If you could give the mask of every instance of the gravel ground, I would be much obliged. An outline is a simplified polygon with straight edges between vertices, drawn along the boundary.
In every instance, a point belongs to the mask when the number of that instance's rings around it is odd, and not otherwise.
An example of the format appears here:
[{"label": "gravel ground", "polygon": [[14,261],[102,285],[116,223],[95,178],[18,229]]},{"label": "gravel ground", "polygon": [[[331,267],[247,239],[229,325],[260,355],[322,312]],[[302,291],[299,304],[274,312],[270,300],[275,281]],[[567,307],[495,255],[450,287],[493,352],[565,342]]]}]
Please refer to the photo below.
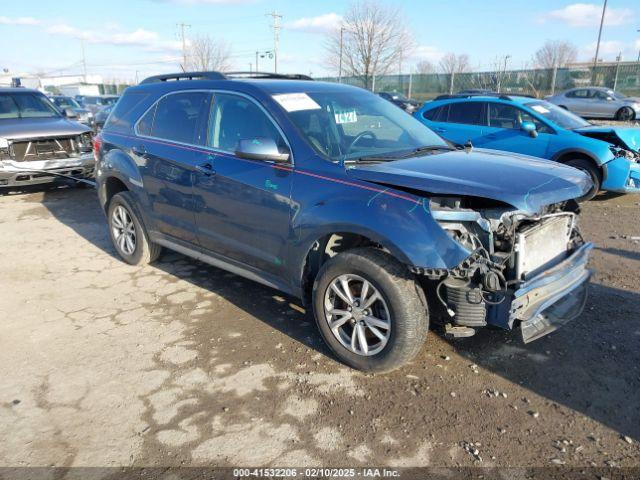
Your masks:
[{"label": "gravel ground", "polygon": [[94,191],[54,188],[0,197],[0,228],[2,232],[2,272],[0,284],[0,466],[321,466],[600,466],[640,467],[640,281],[640,226],[640,197],[599,197],[585,206],[582,222],[585,236],[597,244],[591,264],[596,272],[586,312],[571,325],[527,346],[521,343],[518,332],[485,330],[470,339],[448,340],[437,329],[431,332],[421,353],[409,366],[387,375],[366,375],[341,366],[325,349],[309,315],[275,291],[168,251],[154,266],[130,267],[115,258]]}]

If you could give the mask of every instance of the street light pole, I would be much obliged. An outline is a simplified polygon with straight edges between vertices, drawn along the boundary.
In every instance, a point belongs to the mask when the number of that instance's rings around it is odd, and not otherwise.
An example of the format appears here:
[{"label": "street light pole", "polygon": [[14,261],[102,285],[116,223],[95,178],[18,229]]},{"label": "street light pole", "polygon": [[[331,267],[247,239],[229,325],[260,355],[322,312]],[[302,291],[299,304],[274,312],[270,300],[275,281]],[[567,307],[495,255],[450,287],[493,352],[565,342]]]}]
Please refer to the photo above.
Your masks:
[{"label": "street light pole", "polygon": [[[637,62],[640,63],[640,45],[639,43],[639,48]],[[640,33],[640,29],[638,29],[637,32]]]}]

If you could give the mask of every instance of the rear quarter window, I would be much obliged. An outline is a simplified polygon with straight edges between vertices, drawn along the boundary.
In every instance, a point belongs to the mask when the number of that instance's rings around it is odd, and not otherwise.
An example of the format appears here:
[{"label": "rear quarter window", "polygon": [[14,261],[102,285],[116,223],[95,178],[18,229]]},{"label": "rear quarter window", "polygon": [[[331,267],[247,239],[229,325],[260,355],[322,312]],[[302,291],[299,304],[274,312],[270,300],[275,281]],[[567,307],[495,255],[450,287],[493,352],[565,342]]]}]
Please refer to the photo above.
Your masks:
[{"label": "rear quarter window", "polygon": [[[443,117],[446,117],[446,104],[445,106],[441,106],[427,110],[423,114],[423,118],[430,121],[443,121]],[[445,112],[444,114],[443,116],[443,112]]]},{"label": "rear quarter window", "polygon": [[129,133],[133,125],[136,121],[144,112],[149,105],[149,94],[145,92],[133,92],[129,93],[125,92],[114,107],[103,130],[125,133]]}]

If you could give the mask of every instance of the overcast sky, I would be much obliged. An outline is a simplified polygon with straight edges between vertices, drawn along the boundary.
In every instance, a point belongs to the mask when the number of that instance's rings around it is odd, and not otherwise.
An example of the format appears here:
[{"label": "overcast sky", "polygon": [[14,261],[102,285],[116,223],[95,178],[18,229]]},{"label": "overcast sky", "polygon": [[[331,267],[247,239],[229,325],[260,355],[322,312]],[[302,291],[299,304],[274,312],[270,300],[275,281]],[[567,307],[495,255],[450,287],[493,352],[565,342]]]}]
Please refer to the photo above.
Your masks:
[{"label": "overcast sky", "polygon": [[[273,49],[272,19],[265,13],[276,11],[282,15],[279,71],[306,73],[320,76],[326,72],[323,66],[323,40],[328,30],[337,27],[350,2],[339,0],[305,1],[297,0],[115,0],[95,2],[88,0],[67,0],[63,1],[25,0],[11,2],[3,0],[0,12],[0,68],[16,72],[81,73],[82,38],[89,72],[101,74],[107,79],[131,79],[159,72],[176,71],[181,53],[178,22],[191,25],[185,29],[187,37],[202,34],[224,39],[231,45],[234,68],[246,70],[255,60],[255,51]],[[586,60],[593,57],[602,1],[581,3],[558,0],[406,0],[380,2],[400,7],[418,46],[405,68],[423,58],[436,62],[445,52],[467,53],[474,67],[489,66],[496,58],[511,54],[510,67],[521,67],[547,39],[569,40],[578,47],[579,59]],[[636,59],[640,48],[640,0],[609,0],[601,50],[601,58],[612,61],[621,50],[625,60]],[[272,61],[261,60],[260,70],[272,70]]]}]

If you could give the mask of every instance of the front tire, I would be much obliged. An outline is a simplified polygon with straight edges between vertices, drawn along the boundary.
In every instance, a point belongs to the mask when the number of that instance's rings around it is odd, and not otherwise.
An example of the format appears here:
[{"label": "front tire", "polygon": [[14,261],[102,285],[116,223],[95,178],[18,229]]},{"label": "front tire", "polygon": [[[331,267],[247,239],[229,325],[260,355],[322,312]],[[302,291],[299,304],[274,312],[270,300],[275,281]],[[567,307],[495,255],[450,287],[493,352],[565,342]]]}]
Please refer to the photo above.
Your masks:
[{"label": "front tire", "polygon": [[592,199],[600,190],[602,179],[602,175],[600,171],[594,163],[588,160],[579,158],[580,159],[575,159],[566,161],[565,164],[581,170],[589,175],[592,181],[592,188],[583,196],[577,199],[578,202],[585,202]]},{"label": "front tire", "polygon": [[383,372],[398,368],[411,360],[420,351],[428,331],[428,311],[423,292],[407,268],[387,253],[373,248],[359,248],[338,254],[325,263],[316,277],[313,288],[313,305],[315,319],[323,339],[340,360],[351,367],[362,371]]},{"label": "front tire", "polygon": [[113,245],[121,259],[132,265],[143,265],[155,261],[161,253],[161,246],[151,242],[141,221],[132,196],[129,192],[123,191],[114,195],[110,201],[107,216],[109,230]]}]

